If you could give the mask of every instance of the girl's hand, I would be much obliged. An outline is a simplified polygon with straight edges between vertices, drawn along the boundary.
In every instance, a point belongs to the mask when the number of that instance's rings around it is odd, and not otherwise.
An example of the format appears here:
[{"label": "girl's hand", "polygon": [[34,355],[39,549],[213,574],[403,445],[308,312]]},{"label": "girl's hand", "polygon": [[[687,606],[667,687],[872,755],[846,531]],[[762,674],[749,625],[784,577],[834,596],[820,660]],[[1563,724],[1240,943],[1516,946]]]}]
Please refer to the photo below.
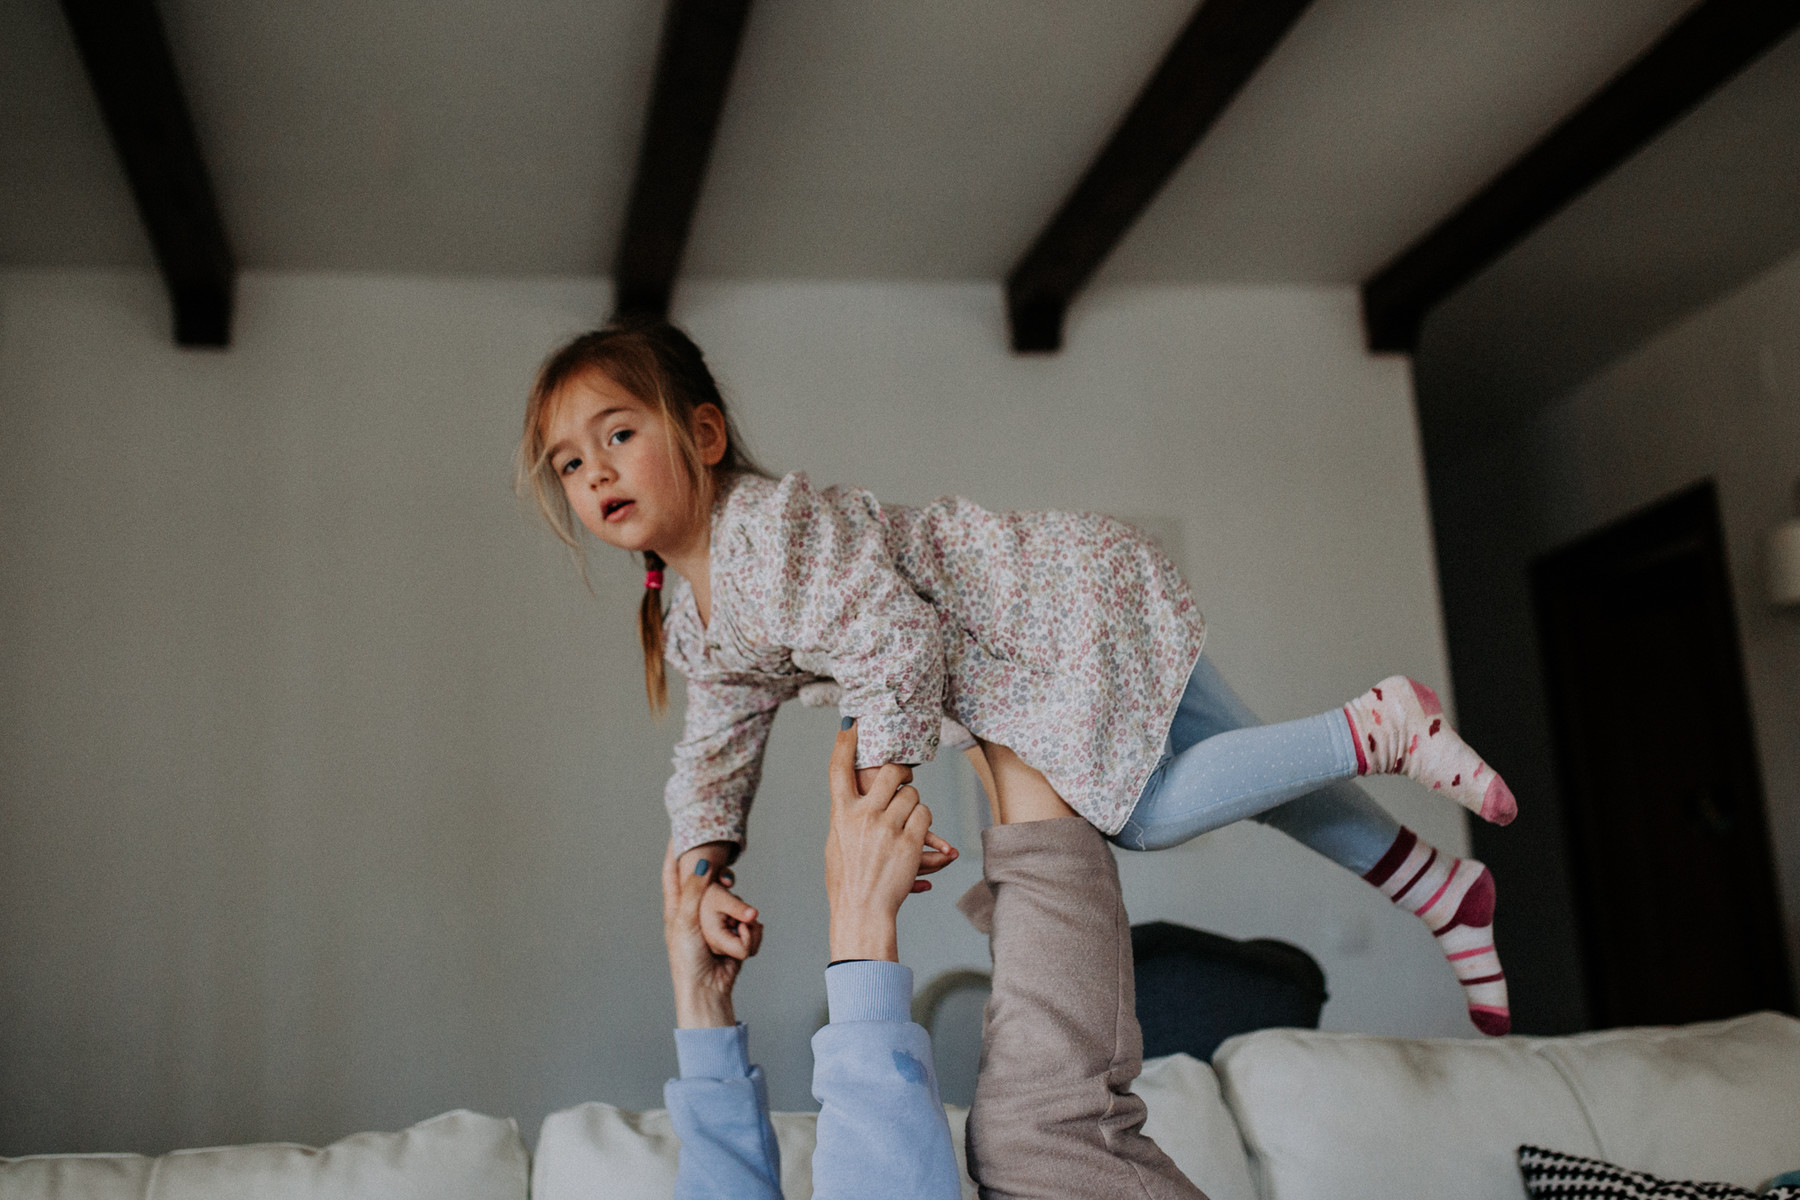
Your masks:
[{"label": "girl's hand", "polygon": [[914,777],[911,765],[892,763],[880,767],[862,768],[856,769],[855,774],[858,791],[865,794],[872,790],[883,771],[899,771],[898,779],[901,784],[911,783]]},{"label": "girl's hand", "polygon": [[758,954],[764,930],[757,909],[749,905],[731,891],[736,882],[730,867],[720,867],[713,872],[714,886],[703,895],[700,915],[702,932],[710,948],[717,954],[742,962]]},{"label": "girl's hand", "polygon": [[[949,843],[934,831],[927,830],[918,868],[919,876],[937,872],[959,858],[959,852]],[[921,878],[915,880],[912,890],[916,892],[931,890],[931,883]]]},{"label": "girl's hand", "polygon": [[[742,960],[754,954],[737,926],[755,917],[756,911],[729,893],[732,883],[728,862],[736,846],[722,841],[703,844],[689,849],[679,857],[677,870],[682,879],[698,872],[710,881],[724,880],[724,895],[708,896],[700,911],[701,929],[707,944],[714,953]],[[702,861],[708,865],[705,871],[699,871]],[[760,945],[760,928],[756,944]]]},{"label": "girl's hand", "polygon": [[[724,1027],[736,1023],[731,994],[744,960],[757,953],[763,930],[754,910],[733,895],[715,878],[716,870],[709,858],[698,859],[706,864],[704,872],[682,871],[670,844],[662,869],[665,935],[679,1028]],[[709,919],[718,922],[730,951],[715,951],[702,927]]]}]

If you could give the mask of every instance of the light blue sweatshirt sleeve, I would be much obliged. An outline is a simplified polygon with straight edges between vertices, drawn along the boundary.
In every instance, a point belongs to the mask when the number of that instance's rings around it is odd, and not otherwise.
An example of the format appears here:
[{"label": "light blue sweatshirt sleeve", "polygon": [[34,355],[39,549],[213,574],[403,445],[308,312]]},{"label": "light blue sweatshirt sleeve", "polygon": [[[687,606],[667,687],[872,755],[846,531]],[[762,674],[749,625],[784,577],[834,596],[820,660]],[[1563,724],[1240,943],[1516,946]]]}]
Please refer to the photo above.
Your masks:
[{"label": "light blue sweatshirt sleeve", "polygon": [[781,1200],[779,1151],[770,1118],[766,1084],[761,1069],[748,1063],[746,1027],[741,1023],[731,1027],[676,1030],[680,1077],[665,1084],[665,1101],[675,1130],[681,1140],[675,1194],[676,1200]]},{"label": "light blue sweatshirt sleeve", "polygon": [[911,970],[897,963],[843,962],[826,970],[830,1023],[814,1034],[814,1096],[821,1104],[813,1166],[814,1200],[960,1200],[959,1172],[935,1076],[929,1034],[910,1020]]}]

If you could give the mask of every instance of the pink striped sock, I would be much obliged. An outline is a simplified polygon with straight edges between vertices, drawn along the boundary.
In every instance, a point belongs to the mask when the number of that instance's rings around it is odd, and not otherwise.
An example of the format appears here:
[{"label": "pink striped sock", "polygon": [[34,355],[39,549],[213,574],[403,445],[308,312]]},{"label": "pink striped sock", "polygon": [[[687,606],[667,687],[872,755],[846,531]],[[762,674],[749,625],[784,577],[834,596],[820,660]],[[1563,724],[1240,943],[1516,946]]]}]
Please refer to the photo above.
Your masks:
[{"label": "pink striped sock", "polygon": [[1403,773],[1428,788],[1441,791],[1488,822],[1508,825],[1517,814],[1516,799],[1505,783],[1448,724],[1436,693],[1425,685],[1400,675],[1389,677],[1344,707],[1358,757],[1358,774]]},{"label": "pink striped sock", "polygon": [[1385,856],[1363,877],[1397,905],[1419,917],[1432,932],[1464,989],[1472,1022],[1484,1034],[1497,1037],[1510,1031],[1510,1013],[1505,978],[1494,945],[1492,927],[1496,891],[1491,873],[1479,861],[1448,857],[1403,827]]}]

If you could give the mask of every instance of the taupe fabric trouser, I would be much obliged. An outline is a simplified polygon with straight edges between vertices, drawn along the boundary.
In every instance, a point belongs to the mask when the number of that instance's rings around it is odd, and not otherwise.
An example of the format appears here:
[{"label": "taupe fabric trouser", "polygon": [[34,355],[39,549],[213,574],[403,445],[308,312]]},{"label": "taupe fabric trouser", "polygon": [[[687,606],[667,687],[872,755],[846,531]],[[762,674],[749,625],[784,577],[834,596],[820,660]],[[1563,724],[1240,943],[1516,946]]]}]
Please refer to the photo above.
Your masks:
[{"label": "taupe fabric trouser", "polygon": [[1130,931],[1113,856],[1103,836],[1083,818],[1066,818],[992,827],[983,832],[984,879],[958,903],[970,920],[990,935],[994,983],[985,1016],[980,1070],[967,1129],[968,1166],[984,1200],[1206,1199],[1142,1130],[1146,1106],[1129,1088],[1141,1069],[1142,1043],[1135,1007]]}]

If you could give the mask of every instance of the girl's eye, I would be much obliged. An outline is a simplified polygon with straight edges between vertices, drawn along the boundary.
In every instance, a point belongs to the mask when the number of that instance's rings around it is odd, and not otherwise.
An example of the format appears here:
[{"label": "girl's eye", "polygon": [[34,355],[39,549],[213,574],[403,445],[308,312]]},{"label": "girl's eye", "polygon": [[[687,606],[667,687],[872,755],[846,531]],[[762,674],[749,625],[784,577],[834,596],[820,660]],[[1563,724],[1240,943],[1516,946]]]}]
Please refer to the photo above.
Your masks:
[{"label": "girl's eye", "polygon": [[578,469],[581,464],[581,459],[572,457],[563,464],[559,470],[559,474],[566,476]]},{"label": "girl's eye", "polygon": [[629,429],[619,429],[609,436],[607,444],[612,445],[622,444],[633,436],[633,431]]}]

